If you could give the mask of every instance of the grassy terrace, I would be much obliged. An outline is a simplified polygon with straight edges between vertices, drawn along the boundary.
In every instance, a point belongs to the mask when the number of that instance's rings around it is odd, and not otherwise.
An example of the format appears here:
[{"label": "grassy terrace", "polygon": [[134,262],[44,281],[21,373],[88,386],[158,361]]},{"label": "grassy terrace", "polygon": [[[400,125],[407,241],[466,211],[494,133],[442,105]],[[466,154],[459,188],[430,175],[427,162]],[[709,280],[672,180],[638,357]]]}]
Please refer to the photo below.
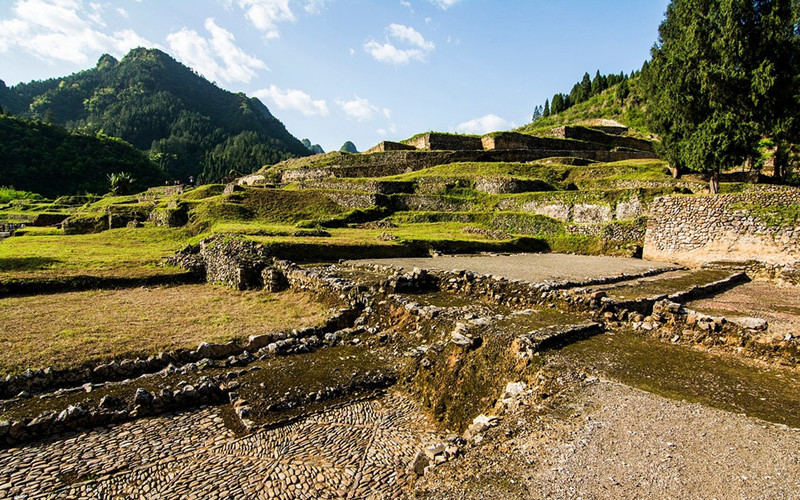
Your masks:
[{"label": "grassy terrace", "polygon": [[141,277],[182,272],[178,269],[158,266],[162,258],[171,255],[187,243],[187,234],[185,230],[154,227],[133,230],[116,229],[94,234],[64,236],[59,230],[48,228],[30,228],[25,235],[0,241],[0,281],[11,279],[27,279],[37,277],[65,277],[83,275],[102,277]]},{"label": "grassy terrace", "polygon": [[28,368],[71,367],[123,358],[154,354],[160,351],[181,348],[195,348],[201,342],[224,342],[254,335],[310,326],[321,323],[328,308],[304,294],[285,292],[274,294],[263,292],[240,292],[210,285],[185,285],[176,287],[138,288],[118,290],[98,290],[34,296],[2,298],[0,304],[0,376],[17,373]]}]

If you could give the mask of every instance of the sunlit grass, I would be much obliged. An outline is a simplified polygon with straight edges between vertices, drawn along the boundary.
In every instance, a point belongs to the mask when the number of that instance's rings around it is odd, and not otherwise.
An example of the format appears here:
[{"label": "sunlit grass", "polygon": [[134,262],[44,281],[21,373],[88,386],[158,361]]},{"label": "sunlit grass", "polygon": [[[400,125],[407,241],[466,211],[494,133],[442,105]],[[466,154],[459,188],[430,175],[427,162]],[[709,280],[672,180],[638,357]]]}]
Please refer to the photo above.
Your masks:
[{"label": "sunlit grass", "polygon": [[24,297],[7,297],[0,301],[0,375],[20,372],[28,368],[64,368],[105,361],[115,358],[140,356],[178,348],[195,348],[201,342],[223,342],[255,335],[316,325],[323,321],[327,307],[305,294],[292,292],[274,294],[258,291],[239,292],[209,285],[187,285],[173,287],[114,290],[99,290]]}]

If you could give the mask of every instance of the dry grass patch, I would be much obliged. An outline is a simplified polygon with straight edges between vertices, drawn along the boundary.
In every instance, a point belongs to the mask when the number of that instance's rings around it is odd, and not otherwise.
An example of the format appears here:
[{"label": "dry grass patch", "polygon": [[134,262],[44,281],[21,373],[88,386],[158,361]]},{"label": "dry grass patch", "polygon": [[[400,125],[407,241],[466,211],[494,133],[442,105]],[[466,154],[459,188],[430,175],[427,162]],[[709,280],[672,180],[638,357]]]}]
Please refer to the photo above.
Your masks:
[{"label": "dry grass patch", "polygon": [[0,298],[0,375],[22,372],[27,368],[65,368],[106,361],[111,359],[153,354],[165,350],[196,347],[200,342],[222,342],[254,335],[316,325],[324,320],[328,307],[308,295],[289,291],[275,294],[259,291],[240,292],[207,285],[189,285],[170,287],[88,291],[26,297]]}]

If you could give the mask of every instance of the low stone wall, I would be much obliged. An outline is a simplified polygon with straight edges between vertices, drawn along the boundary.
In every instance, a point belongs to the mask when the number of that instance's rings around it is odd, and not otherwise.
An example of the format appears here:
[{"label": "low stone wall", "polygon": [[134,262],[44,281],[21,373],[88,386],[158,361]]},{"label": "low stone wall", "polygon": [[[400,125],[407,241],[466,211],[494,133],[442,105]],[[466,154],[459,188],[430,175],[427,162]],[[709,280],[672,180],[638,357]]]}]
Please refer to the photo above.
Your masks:
[{"label": "low stone wall", "polygon": [[627,148],[632,149],[651,152],[653,151],[653,144],[649,141],[618,135],[611,135],[607,134],[602,131],[584,127],[580,127],[562,126],[552,131],[553,136],[566,139],[572,139],[603,144],[613,147]]},{"label": "low stone wall", "polygon": [[340,181],[333,178],[328,178],[330,179],[302,181],[300,185],[301,189],[321,189],[341,191],[360,192],[364,192],[372,194],[381,194],[388,195],[398,193],[413,193],[415,189],[415,182],[409,181],[382,181],[368,180],[356,182],[346,181]]},{"label": "low stone wall", "polygon": [[423,211],[446,212],[453,212],[468,211],[474,209],[474,204],[470,202],[466,202],[460,199],[449,199],[445,197],[437,196],[403,195],[396,195],[391,198],[390,205],[391,209],[397,211]]},{"label": "low stone wall", "polygon": [[541,137],[512,132],[503,132],[486,135],[481,138],[483,148],[487,150],[506,150],[510,149],[527,150],[590,151],[611,149],[600,144],[573,140]]},{"label": "low stone wall", "polygon": [[458,135],[454,134],[432,133],[426,133],[404,141],[406,145],[412,146],[417,149],[430,150],[448,150],[452,151],[467,150],[481,150],[483,147],[480,137]]},{"label": "low stone wall", "polygon": [[632,220],[647,215],[648,207],[638,196],[634,196],[627,200],[617,202],[615,206],[612,202],[577,202],[567,199],[559,199],[556,195],[551,198],[532,201],[523,201],[512,199],[502,200],[497,208],[504,210],[521,211],[549,217],[565,222],[571,222],[577,224],[603,224],[618,220]]},{"label": "low stone wall", "polygon": [[37,227],[56,226],[60,225],[63,221],[69,217],[67,214],[40,213],[36,215],[36,216],[30,224]]},{"label": "low stone wall", "polygon": [[390,141],[384,141],[364,152],[364,154],[370,154],[380,152],[402,150],[412,150],[416,149],[414,146]]},{"label": "low stone wall", "polygon": [[688,265],[698,265],[708,261],[731,260],[753,260],[776,263],[783,263],[800,259],[800,225],[784,225],[769,222],[768,217],[759,215],[750,207],[783,207],[800,204],[800,189],[787,188],[776,192],[763,191],[734,194],[691,197],[681,196],[657,198],[652,204],[645,241],[644,258],[654,260],[677,262]]},{"label": "low stone wall", "polygon": [[352,191],[326,191],[319,194],[339,205],[345,207],[357,209],[363,209],[375,206],[384,206],[387,202],[385,196],[371,193],[360,193]]},{"label": "low stone wall", "polygon": [[548,191],[553,190],[552,186],[541,180],[529,179],[519,179],[511,177],[478,177],[475,181],[474,189],[479,192],[490,194],[504,194],[530,192]]}]

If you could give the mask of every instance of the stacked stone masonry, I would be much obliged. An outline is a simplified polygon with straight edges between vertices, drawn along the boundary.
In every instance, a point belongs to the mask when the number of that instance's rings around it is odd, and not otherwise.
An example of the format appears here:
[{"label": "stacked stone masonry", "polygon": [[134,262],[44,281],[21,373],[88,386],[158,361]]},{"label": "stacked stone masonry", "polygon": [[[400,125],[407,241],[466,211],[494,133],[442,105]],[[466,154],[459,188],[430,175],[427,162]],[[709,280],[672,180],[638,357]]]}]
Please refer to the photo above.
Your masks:
[{"label": "stacked stone masonry", "polygon": [[645,240],[644,257],[653,260],[676,262],[689,265],[696,265],[711,261],[728,260],[753,260],[775,263],[784,263],[800,259],[800,226],[771,223],[768,217],[759,216],[751,207],[783,207],[800,205],[800,189],[786,188],[781,190],[692,197],[679,196],[657,198],[652,205]]},{"label": "stacked stone masonry", "polygon": [[565,139],[572,139],[603,144],[613,147],[632,149],[653,152],[653,146],[651,142],[646,140],[617,135],[610,135],[602,131],[584,127],[580,127],[562,126],[552,131],[553,136]]}]

